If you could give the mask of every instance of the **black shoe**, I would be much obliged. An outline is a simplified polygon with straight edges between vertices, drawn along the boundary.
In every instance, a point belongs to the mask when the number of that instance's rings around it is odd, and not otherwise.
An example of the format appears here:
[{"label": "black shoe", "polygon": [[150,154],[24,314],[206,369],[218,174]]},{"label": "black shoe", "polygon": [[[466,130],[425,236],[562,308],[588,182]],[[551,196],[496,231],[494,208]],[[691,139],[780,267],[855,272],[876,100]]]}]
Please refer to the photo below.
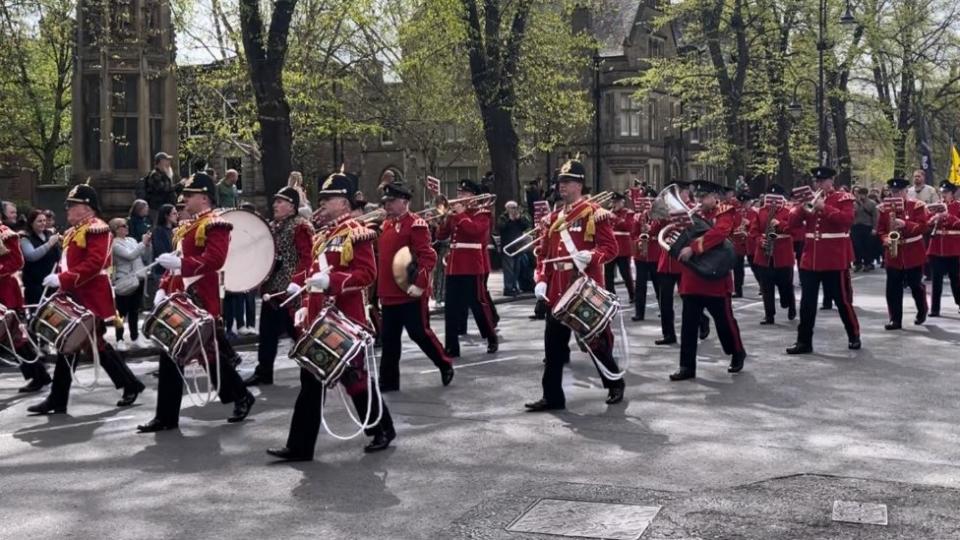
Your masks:
[{"label": "black shoe", "polygon": [[283,461],[294,462],[299,462],[312,461],[312,456],[308,456],[298,455],[286,447],[279,447],[275,448],[270,448],[266,450],[266,453]]},{"label": "black shoe", "polygon": [[940,317],[940,313],[938,312],[930,312],[928,315],[928,317]]},{"label": "black shoe", "polygon": [[453,379],[455,374],[455,371],[452,365],[447,368],[448,369],[441,370],[441,382],[444,387],[449,386]]},{"label": "black shoe", "polygon": [[681,381],[695,378],[695,372],[681,369],[669,375],[669,381]]},{"label": "black shoe", "polygon": [[790,355],[803,354],[808,354],[813,352],[813,348],[811,344],[799,343],[799,342],[786,349],[786,353]]},{"label": "black shoe", "polygon": [[637,322],[638,321],[644,321],[644,316],[640,316],[636,315],[632,317],[631,316],[631,321]]},{"label": "black shoe", "polygon": [[542,412],[552,410],[561,410],[565,409],[565,405],[554,405],[550,404],[543,399],[541,399],[534,402],[526,403],[524,405],[528,412]]},{"label": "black shoe", "polygon": [[916,325],[921,325],[925,322],[927,317],[927,313],[921,312],[922,313],[918,313],[914,321],[915,326]]},{"label": "black shoe", "polygon": [[740,352],[734,354],[731,359],[731,362],[728,368],[728,373],[737,373],[741,371],[744,366],[744,361],[747,356],[746,352]]},{"label": "black shoe", "polygon": [[385,384],[380,380],[379,389],[381,393],[396,392],[400,390],[399,385],[400,384],[390,385]]},{"label": "black shoe", "polygon": [[364,453],[372,453],[384,450],[388,448],[391,442],[396,436],[396,431],[392,428],[388,430],[381,430],[375,435],[370,443],[364,447]]},{"label": "black shoe", "polygon": [[706,325],[700,328],[699,333],[699,338],[700,340],[704,340],[708,338],[710,334],[710,328],[709,324]]},{"label": "black shoe", "polygon": [[889,331],[902,329],[902,324],[900,323],[895,322],[891,321],[884,325],[884,329]]},{"label": "black shoe", "polygon": [[34,393],[42,390],[47,383],[40,380],[35,379],[31,379],[27,384],[18,389],[18,393]]},{"label": "black shoe", "polygon": [[488,340],[487,353],[489,354],[493,354],[497,352],[499,347],[498,342],[497,340],[490,340],[489,342]]},{"label": "black shoe", "polygon": [[796,307],[791,305],[788,309],[788,320],[792,321],[796,319],[797,314]]},{"label": "black shoe", "polygon": [[458,351],[454,351],[448,348],[444,348],[444,352],[447,357],[454,358],[460,358],[460,353],[458,349]]},{"label": "black shoe", "polygon": [[140,393],[145,390],[145,386],[141,383],[138,380],[136,386],[128,389],[124,389],[121,399],[117,403],[117,407],[127,407],[133,405]]},{"label": "black shoe", "polygon": [[243,381],[244,386],[263,386],[272,385],[273,381],[259,375],[259,374],[255,372],[249,377]]},{"label": "black shoe", "polygon": [[623,400],[624,394],[624,386],[612,388],[608,390],[608,396],[606,400],[606,404],[610,405],[614,404],[619,403]]},{"label": "black shoe", "polygon": [[765,318],[761,320],[759,324],[762,325],[774,325],[775,323],[774,319],[772,318]]},{"label": "black shoe", "polygon": [[235,402],[233,414],[227,420],[228,423],[236,423],[244,420],[248,415],[252,407],[256,400],[252,394],[248,392],[246,395]]},{"label": "black shoe", "polygon": [[168,425],[163,423],[156,418],[154,418],[147,423],[142,425],[138,425],[137,428],[138,433],[150,433],[169,430],[177,429],[179,425],[175,424]]},{"label": "black shoe", "polygon": [[655,345],[665,345],[676,344],[677,340],[675,336],[668,336],[670,337],[665,337],[654,341]]},{"label": "black shoe", "polygon": [[527,318],[532,321],[535,320],[545,320],[545,316],[532,315]]},{"label": "black shoe", "polygon": [[861,349],[862,344],[861,343],[861,339],[857,338],[848,342],[848,349],[853,350],[857,350]]},{"label": "black shoe", "polygon": [[66,405],[60,406],[55,406],[50,397],[48,397],[41,402],[27,408],[28,412],[36,414],[65,414],[67,409]]}]

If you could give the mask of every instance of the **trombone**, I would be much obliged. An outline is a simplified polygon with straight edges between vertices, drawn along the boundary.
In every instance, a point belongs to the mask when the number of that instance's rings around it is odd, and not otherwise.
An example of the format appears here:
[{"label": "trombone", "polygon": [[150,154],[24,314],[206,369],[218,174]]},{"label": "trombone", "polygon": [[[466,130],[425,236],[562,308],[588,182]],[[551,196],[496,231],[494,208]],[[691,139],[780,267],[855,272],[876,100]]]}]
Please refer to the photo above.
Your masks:
[{"label": "trombone", "polygon": [[[538,234],[540,227],[538,223],[532,228],[525,232],[520,236],[503,247],[503,253],[510,258],[531,248],[540,241],[542,234]],[[602,206],[612,200],[614,193],[610,191],[606,191],[587,197],[586,201],[598,204]]]}]

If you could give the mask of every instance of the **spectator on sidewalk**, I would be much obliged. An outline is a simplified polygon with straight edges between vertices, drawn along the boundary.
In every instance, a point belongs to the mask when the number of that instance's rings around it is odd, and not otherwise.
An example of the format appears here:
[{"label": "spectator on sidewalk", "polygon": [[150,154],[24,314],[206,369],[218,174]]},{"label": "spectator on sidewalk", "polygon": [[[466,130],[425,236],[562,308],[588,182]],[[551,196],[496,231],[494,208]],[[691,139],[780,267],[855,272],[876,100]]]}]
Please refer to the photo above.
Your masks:
[{"label": "spectator on sidewalk", "polygon": [[154,156],[154,169],[144,178],[142,191],[137,194],[137,198],[146,200],[149,206],[149,222],[156,222],[156,210],[165,204],[175,204],[177,196],[176,186],[173,179],[172,156],[164,152],[160,152]]},{"label": "spectator on sidewalk", "polygon": [[18,219],[18,210],[15,204],[9,201],[2,201],[0,204],[2,207],[2,223],[13,230],[19,230],[23,224]]},{"label": "spectator on sidewalk", "polygon": [[[154,260],[162,254],[173,252],[173,230],[177,225],[179,218],[179,214],[173,205],[165,204],[158,211],[157,218],[151,239],[151,253]],[[145,296],[152,309],[152,302],[165,269],[157,264],[148,275],[146,283],[147,294]]]},{"label": "spectator on sidewalk", "polygon": [[217,184],[218,207],[231,209],[239,207],[239,197],[240,193],[236,185],[239,177],[238,172],[232,168],[226,171],[224,178]]},{"label": "spectator on sidewalk", "polygon": [[508,245],[519,237],[531,227],[529,218],[522,214],[518,204],[512,200],[505,203],[505,210],[498,220],[498,232],[500,236],[501,252],[501,264],[503,272],[503,296],[516,296],[519,292],[518,274],[523,271],[523,253],[512,256],[507,255],[503,250],[503,246]]},{"label": "spectator on sidewalk", "polygon": [[868,189],[859,186],[856,191],[854,222],[851,228],[851,233],[855,256],[854,265],[854,271],[858,272],[862,270],[869,271],[873,270],[873,262],[874,258],[872,237],[877,223],[877,204],[868,197]]},{"label": "spectator on sidewalk", "polygon": [[129,347],[124,340],[124,321],[129,326],[130,342],[139,347],[144,347],[149,344],[139,336],[139,314],[142,302],[145,277],[143,257],[150,252],[152,245],[151,233],[147,232],[139,242],[129,235],[129,224],[126,218],[115,218],[108,222],[114,237],[112,245],[113,267],[112,281],[119,318],[115,325],[118,351],[126,351]]},{"label": "spectator on sidewalk", "polygon": [[25,228],[21,233],[20,243],[25,262],[21,275],[24,287],[25,301],[27,305],[34,305],[38,303],[43,291],[42,280],[52,272],[61,256],[60,236],[50,229],[45,211],[35,209],[28,213]]}]

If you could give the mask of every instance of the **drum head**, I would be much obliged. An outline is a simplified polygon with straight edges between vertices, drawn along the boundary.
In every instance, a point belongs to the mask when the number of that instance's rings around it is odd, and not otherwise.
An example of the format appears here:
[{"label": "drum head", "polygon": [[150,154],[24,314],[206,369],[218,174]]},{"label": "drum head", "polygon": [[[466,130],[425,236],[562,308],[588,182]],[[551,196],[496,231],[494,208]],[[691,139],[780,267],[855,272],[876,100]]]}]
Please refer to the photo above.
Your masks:
[{"label": "drum head", "polygon": [[226,261],[223,268],[225,291],[233,293],[244,293],[257,288],[265,281],[274,267],[275,247],[269,225],[259,216],[246,210],[230,209],[220,213],[220,217],[232,224],[231,239]]}]

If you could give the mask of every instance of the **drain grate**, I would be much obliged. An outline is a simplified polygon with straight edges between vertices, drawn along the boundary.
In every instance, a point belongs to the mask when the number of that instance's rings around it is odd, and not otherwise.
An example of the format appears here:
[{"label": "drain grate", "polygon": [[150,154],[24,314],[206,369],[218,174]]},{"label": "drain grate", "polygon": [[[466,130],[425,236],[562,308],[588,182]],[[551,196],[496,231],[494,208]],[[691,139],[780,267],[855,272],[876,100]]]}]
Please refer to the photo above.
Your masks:
[{"label": "drain grate", "polygon": [[660,510],[661,506],[641,506],[637,505],[543,498],[539,500],[506,529],[512,532],[537,533],[563,536],[623,540],[635,540],[642,535]]},{"label": "drain grate", "polygon": [[833,521],[863,524],[883,525],[884,526],[888,525],[887,505],[883,504],[836,500],[833,506],[832,519]]}]

